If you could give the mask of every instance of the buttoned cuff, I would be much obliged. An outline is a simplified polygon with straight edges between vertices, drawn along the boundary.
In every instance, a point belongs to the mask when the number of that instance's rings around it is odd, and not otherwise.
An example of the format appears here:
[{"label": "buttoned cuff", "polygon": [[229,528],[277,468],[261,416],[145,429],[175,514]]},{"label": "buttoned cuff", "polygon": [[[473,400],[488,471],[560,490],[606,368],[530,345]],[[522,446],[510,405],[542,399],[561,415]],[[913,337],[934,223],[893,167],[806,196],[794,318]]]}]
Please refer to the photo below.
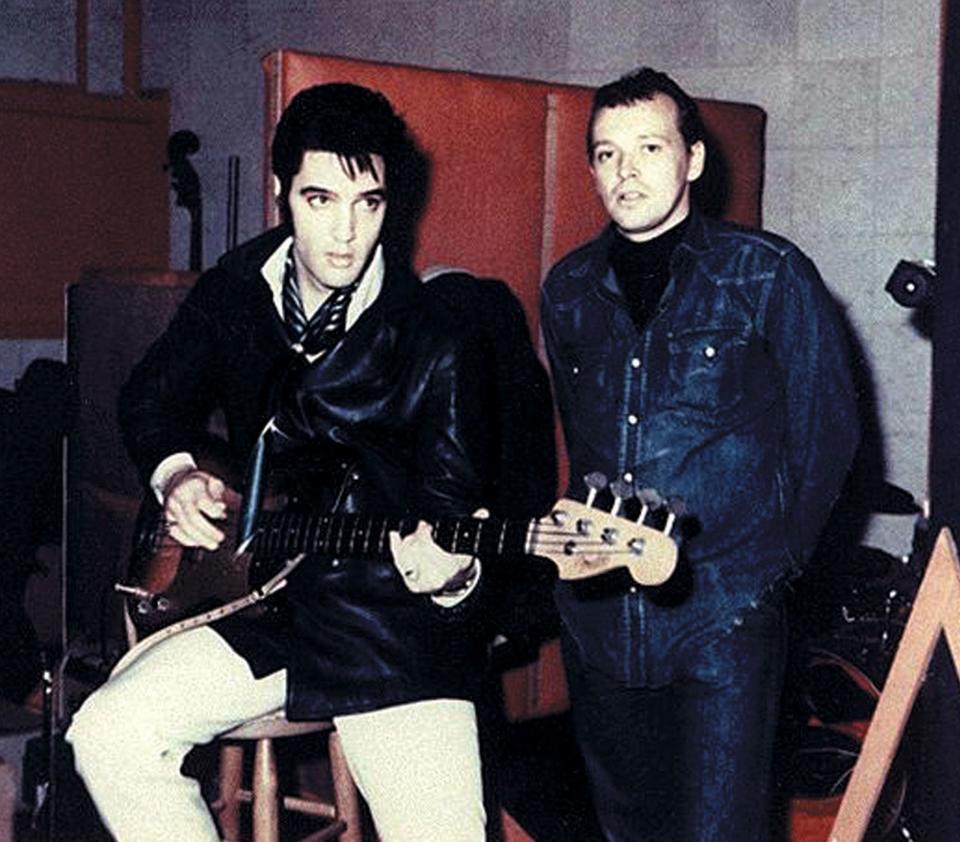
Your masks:
[{"label": "buttoned cuff", "polygon": [[160,504],[164,505],[164,492],[169,482],[173,476],[186,470],[193,470],[197,468],[197,464],[191,454],[187,452],[177,452],[163,459],[154,470],[150,478],[150,486]]}]

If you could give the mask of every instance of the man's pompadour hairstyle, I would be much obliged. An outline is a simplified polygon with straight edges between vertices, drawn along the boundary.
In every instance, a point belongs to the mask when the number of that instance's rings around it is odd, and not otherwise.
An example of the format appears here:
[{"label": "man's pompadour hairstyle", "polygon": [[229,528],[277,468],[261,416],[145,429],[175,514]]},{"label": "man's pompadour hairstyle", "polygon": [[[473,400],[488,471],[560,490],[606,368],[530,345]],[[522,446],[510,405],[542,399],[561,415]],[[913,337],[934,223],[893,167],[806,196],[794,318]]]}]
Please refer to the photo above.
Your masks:
[{"label": "man's pompadour hairstyle", "polygon": [[305,151],[326,151],[338,155],[349,175],[373,171],[371,156],[378,155],[384,159],[388,194],[390,182],[395,184],[402,166],[401,161],[409,145],[407,127],[383,94],[365,87],[349,83],[330,83],[311,87],[297,93],[285,109],[277,125],[271,149],[272,169],[280,184],[278,203],[284,222],[290,222],[288,198],[293,178],[299,172]]}]

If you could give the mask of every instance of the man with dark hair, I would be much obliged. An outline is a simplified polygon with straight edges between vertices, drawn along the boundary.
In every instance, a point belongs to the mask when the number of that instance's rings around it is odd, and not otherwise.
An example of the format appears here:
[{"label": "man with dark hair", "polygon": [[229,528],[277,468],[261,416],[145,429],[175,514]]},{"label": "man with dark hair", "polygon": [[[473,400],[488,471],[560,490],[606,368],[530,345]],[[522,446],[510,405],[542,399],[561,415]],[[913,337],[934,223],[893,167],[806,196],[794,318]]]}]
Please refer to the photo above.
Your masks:
[{"label": "man with dark hair", "polygon": [[575,723],[606,839],[685,842],[768,839],[772,752],[785,658],[783,586],[808,558],[850,464],[859,434],[845,336],[836,307],[811,261],[782,237],[705,218],[691,201],[690,190],[707,165],[703,128],[695,103],[665,74],[643,68],[597,90],[587,132],[587,151],[595,186],[612,222],[597,238],[564,257],[549,273],[542,296],[542,326],[571,465],[571,495],[584,494],[584,475],[594,472],[685,502],[684,568],[659,589],[559,583],[556,594],[564,627],[563,648]]},{"label": "man with dark hair", "polygon": [[[272,157],[285,224],[237,248],[201,277],[169,326],[133,372],[121,395],[121,424],[131,457],[162,502],[169,535],[184,545],[214,549],[225,539],[221,524],[231,495],[224,476],[196,462],[210,409],[224,409],[234,463],[241,465],[270,435],[272,473],[286,481],[281,490],[295,505],[312,510],[426,518],[468,515],[493,501],[498,451],[489,420],[496,417],[489,343],[478,327],[393,256],[387,226],[403,198],[396,195],[414,151],[403,122],[381,94],[354,85],[330,83],[303,91],[292,100],[277,126]],[[351,771],[368,802],[382,842],[484,839],[484,821],[473,697],[487,642],[477,603],[487,579],[474,555],[448,553],[435,544],[425,520],[411,534],[390,534],[391,560],[309,557],[291,574],[280,617],[252,620],[232,618],[173,636],[147,652],[86,700],[68,733],[80,771],[110,831],[122,840],[216,840],[218,834],[195,783],[178,772],[186,751],[249,719],[280,709],[296,720],[334,718]],[[519,368],[537,378],[535,356],[520,348]],[[544,477],[541,494],[552,495],[552,477]]]}]

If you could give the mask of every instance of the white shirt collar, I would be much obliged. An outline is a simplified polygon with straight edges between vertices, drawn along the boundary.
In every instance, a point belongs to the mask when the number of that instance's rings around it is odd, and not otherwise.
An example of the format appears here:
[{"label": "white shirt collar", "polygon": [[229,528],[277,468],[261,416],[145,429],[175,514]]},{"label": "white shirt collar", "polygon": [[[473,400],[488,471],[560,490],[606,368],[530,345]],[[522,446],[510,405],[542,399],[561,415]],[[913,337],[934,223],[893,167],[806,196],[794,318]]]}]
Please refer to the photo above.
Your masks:
[{"label": "white shirt collar", "polygon": [[[345,326],[348,331],[365,310],[374,303],[382,288],[385,268],[382,245],[378,243],[373,257],[363,275],[349,303],[346,316]],[[283,317],[282,292],[285,260],[293,240],[291,236],[286,238],[265,262],[261,268],[261,274],[271,290],[273,301],[278,313]]]}]

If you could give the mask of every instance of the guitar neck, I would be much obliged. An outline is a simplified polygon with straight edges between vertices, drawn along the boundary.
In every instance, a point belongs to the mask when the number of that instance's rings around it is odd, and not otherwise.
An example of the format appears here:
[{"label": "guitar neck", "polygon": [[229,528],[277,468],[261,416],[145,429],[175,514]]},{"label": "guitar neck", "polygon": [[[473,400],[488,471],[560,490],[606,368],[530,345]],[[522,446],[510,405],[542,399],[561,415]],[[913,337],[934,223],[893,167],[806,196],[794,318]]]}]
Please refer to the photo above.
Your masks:
[{"label": "guitar neck", "polygon": [[[251,549],[255,554],[267,557],[290,557],[302,553],[337,556],[375,558],[389,556],[389,533],[395,531],[406,534],[415,529],[417,518],[354,514],[323,515],[307,512],[268,512],[261,515]],[[527,553],[537,521],[518,521],[499,518],[443,517],[433,521],[433,537],[438,544],[449,552],[489,557]]]}]

